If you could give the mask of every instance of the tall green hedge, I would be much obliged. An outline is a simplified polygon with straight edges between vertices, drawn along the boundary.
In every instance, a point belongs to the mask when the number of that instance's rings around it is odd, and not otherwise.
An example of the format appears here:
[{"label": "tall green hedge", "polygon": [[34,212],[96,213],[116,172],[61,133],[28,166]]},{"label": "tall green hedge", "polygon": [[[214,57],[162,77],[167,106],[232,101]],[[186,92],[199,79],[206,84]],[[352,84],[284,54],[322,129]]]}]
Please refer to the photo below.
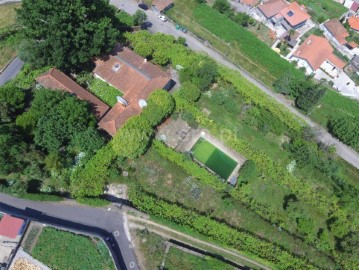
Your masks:
[{"label": "tall green hedge", "polygon": [[276,269],[318,269],[312,265],[304,258],[296,257],[287,251],[276,245],[267,241],[254,236],[246,232],[240,231],[220,222],[199,214],[195,211],[186,209],[178,205],[164,201],[138,189],[130,189],[130,199],[134,206],[141,210],[154,215],[160,218],[168,220],[194,230],[213,239],[217,240],[227,245],[236,249],[251,253],[275,265]]},{"label": "tall green hedge", "polygon": [[201,181],[217,190],[225,190],[226,185],[222,183],[220,179],[216,176],[212,174],[207,170],[186,157],[184,154],[178,152],[173,149],[166,146],[160,141],[154,141],[153,145],[157,152],[163,157],[183,168],[187,173]]}]

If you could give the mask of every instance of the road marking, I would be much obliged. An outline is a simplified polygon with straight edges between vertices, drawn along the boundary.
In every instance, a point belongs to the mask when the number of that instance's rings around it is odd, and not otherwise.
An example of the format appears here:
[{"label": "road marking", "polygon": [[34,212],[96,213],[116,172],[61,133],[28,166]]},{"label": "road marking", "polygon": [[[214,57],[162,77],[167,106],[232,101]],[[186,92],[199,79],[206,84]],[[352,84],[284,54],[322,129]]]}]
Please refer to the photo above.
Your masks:
[{"label": "road marking", "polygon": [[123,220],[124,226],[124,230],[127,238],[130,243],[131,241],[131,236],[129,231],[128,224],[127,216],[124,214],[123,216],[124,222]]},{"label": "road marking", "polygon": [[115,231],[114,234],[114,236],[118,237],[120,234],[120,232],[119,231]]}]

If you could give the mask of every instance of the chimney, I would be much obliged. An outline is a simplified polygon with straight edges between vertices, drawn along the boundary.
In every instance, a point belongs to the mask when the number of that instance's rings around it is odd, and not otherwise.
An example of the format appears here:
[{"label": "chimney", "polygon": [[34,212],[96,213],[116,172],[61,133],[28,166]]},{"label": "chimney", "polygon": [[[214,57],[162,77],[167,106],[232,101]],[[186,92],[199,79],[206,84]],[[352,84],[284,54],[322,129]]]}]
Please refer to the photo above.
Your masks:
[{"label": "chimney", "polygon": [[112,69],[114,72],[117,72],[120,68],[121,67],[119,63],[115,63]]},{"label": "chimney", "polygon": [[307,43],[307,45],[311,44],[312,41],[310,39]]},{"label": "chimney", "polygon": [[144,63],[147,63],[147,58],[144,58]]}]

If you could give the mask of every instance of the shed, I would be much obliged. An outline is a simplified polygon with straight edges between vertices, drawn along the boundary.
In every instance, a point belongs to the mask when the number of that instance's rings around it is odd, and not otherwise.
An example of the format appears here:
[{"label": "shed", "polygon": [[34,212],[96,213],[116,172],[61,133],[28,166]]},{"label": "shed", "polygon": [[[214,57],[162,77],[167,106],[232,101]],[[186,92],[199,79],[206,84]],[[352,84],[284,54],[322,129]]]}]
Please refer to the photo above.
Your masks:
[{"label": "shed", "polygon": [[152,10],[158,13],[163,13],[169,9],[174,5],[173,2],[173,0],[153,0],[152,5]]}]

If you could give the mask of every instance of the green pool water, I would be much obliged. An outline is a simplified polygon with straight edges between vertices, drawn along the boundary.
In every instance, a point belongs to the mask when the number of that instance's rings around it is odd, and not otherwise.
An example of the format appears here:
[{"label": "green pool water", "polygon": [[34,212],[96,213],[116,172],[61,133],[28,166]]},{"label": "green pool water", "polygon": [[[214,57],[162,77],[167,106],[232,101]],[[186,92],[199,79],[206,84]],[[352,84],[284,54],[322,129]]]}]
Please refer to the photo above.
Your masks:
[{"label": "green pool water", "polygon": [[237,162],[221,151],[213,145],[201,137],[196,143],[191,150],[195,158],[199,161],[217,174],[224,179],[228,179],[231,174],[237,165]]}]

